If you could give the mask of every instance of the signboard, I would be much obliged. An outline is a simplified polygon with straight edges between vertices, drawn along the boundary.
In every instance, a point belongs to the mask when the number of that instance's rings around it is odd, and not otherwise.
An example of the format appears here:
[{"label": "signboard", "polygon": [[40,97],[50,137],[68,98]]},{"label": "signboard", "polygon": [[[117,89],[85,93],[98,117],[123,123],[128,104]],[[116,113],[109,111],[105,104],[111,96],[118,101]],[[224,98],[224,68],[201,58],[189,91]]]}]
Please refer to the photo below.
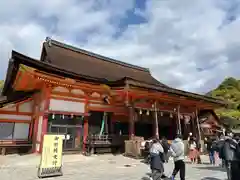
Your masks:
[{"label": "signboard", "polygon": [[41,178],[46,177],[61,176],[62,174],[62,151],[63,139],[62,135],[55,135],[49,134],[51,135],[44,135],[42,152],[41,157],[41,159],[38,171],[38,177]]}]

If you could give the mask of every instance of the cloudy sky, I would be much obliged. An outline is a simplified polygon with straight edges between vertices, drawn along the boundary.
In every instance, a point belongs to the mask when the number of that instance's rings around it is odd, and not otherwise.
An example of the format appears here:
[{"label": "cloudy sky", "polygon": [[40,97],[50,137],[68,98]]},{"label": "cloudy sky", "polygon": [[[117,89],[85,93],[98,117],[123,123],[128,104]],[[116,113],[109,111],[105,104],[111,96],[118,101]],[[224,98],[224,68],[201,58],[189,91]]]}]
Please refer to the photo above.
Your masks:
[{"label": "cloudy sky", "polygon": [[19,51],[35,58],[39,58],[40,56],[42,42],[45,40],[46,36],[107,56],[130,63],[150,68],[154,77],[163,82],[171,86],[185,90],[201,93],[206,92],[215,87],[227,76],[233,76],[240,79],[240,0],[121,0],[19,0],[3,1],[0,1],[0,79],[4,79],[8,61],[12,49]]}]

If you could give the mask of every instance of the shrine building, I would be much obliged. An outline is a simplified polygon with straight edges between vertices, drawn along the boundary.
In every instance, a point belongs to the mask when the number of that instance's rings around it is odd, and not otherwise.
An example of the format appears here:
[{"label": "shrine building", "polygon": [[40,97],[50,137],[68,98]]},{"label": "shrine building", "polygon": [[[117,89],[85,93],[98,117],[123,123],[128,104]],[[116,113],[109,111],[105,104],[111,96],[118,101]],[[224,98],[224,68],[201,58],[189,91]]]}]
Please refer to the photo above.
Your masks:
[{"label": "shrine building", "polygon": [[[186,140],[189,132],[201,139],[201,134],[213,134],[221,130],[221,126],[217,124],[217,117],[214,112],[214,109],[225,105],[223,101],[206,96],[188,92],[172,88],[160,82],[153,77],[148,69],[109,58],[47,38],[43,45],[40,60],[34,59],[13,50],[9,63],[6,77],[0,101],[0,147],[22,147],[30,145],[33,152],[41,153],[43,139],[43,135],[47,133],[55,133],[65,135],[63,151],[77,150],[81,151],[88,136],[96,134],[108,134],[122,136],[129,138],[133,136],[140,136],[146,139],[153,137],[165,137],[172,140],[177,133],[181,133]],[[209,114],[204,118],[209,120],[210,124],[201,124],[200,121],[203,114]]]}]

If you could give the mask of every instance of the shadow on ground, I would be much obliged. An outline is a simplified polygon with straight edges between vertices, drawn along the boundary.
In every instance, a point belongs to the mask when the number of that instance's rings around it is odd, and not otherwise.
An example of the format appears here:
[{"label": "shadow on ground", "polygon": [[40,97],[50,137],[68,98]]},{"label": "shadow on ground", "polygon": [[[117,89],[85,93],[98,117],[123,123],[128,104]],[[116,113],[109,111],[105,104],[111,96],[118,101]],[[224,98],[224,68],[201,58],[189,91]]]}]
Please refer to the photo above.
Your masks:
[{"label": "shadow on ground", "polygon": [[217,171],[225,172],[226,170],[224,168],[217,166],[209,166],[205,167],[194,167],[200,170],[204,170]]},{"label": "shadow on ground", "polygon": [[150,177],[142,177],[141,180],[150,180]]},{"label": "shadow on ground", "polygon": [[195,163],[193,164],[192,162],[188,161],[184,162],[187,164],[198,165],[210,165],[210,163],[204,162],[203,162],[200,164]]}]

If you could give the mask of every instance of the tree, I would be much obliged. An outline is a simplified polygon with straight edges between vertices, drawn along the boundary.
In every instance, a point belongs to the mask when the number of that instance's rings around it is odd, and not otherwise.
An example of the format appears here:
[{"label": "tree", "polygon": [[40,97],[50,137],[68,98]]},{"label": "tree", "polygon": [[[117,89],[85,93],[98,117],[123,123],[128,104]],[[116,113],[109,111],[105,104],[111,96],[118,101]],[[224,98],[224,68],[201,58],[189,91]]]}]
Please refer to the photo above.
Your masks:
[{"label": "tree", "polygon": [[[211,91],[208,93],[206,94],[212,97],[217,98],[224,100],[227,100],[229,103],[227,107],[228,108],[221,108],[216,110],[217,115],[218,115],[221,117],[225,117],[234,118],[238,120],[240,119],[240,80],[238,80],[232,77],[228,77],[215,89]],[[235,124],[236,122],[237,121],[232,121],[231,124]]]}]

